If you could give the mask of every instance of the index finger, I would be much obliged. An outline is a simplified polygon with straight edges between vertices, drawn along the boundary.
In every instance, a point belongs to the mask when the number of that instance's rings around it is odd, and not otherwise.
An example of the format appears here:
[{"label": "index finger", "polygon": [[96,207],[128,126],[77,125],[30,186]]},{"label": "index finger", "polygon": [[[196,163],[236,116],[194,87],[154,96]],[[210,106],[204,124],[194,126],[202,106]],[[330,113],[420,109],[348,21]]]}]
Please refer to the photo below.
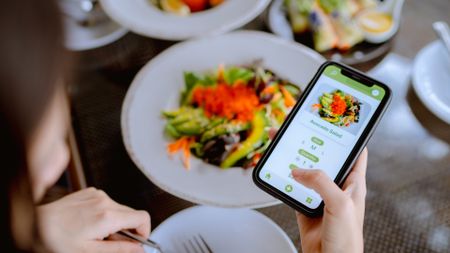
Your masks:
[{"label": "index finger", "polygon": [[113,234],[121,230],[134,230],[141,236],[145,238],[149,237],[150,231],[150,217],[148,213],[144,211],[126,210],[112,210],[107,213],[101,222],[101,225],[106,236]]}]

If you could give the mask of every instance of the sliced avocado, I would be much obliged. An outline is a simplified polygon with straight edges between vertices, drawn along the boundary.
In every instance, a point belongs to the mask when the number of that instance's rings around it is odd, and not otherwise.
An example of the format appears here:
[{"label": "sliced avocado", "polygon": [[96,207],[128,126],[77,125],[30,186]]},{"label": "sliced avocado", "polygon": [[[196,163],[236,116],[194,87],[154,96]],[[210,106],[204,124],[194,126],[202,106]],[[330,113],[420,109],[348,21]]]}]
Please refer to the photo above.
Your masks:
[{"label": "sliced avocado", "polygon": [[175,139],[179,138],[180,137],[180,133],[176,130],[174,126],[170,124],[166,124],[165,128],[165,132],[171,137]]},{"label": "sliced avocado", "polygon": [[323,95],[320,99],[320,104],[321,102],[322,106],[326,108],[327,107],[332,103],[332,99],[324,96]]},{"label": "sliced avocado", "polygon": [[267,120],[263,111],[259,111],[255,113],[255,114],[253,119],[251,123],[251,130],[250,134],[246,140],[242,143],[238,149],[234,151],[230,154],[228,156],[220,165],[221,168],[226,169],[232,167],[234,164],[261,145],[264,139],[265,135],[267,135],[265,128],[267,125]]},{"label": "sliced avocado", "polygon": [[328,98],[332,99],[333,96],[329,93],[325,92],[324,94],[323,92],[323,96]]},{"label": "sliced avocado", "polygon": [[180,133],[183,135],[192,136],[201,134],[204,130],[204,127],[207,123],[201,120],[191,120],[193,121],[188,121],[175,126],[174,127],[178,133]]},{"label": "sliced avocado", "polygon": [[250,124],[246,123],[230,123],[226,124],[222,124],[218,125],[215,127],[210,129],[203,133],[201,137],[200,142],[204,143],[205,142],[221,135],[228,134],[237,133],[241,131],[247,130],[250,126]]},{"label": "sliced avocado", "polygon": [[332,116],[330,115],[334,115],[333,114],[330,110],[326,108],[322,108],[322,111],[326,114]]},{"label": "sliced avocado", "polygon": [[337,117],[323,117],[321,118],[331,123],[335,123],[339,121],[339,118]]}]

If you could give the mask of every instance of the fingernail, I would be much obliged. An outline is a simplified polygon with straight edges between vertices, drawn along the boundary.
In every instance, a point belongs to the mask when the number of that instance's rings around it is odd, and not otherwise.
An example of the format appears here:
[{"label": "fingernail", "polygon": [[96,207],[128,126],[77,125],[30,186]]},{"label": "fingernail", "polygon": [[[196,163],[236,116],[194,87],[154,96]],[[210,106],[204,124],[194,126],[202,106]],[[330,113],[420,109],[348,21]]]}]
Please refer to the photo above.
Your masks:
[{"label": "fingernail", "polygon": [[292,176],[295,177],[300,178],[305,174],[307,170],[305,169],[298,168],[293,170],[292,171]]}]

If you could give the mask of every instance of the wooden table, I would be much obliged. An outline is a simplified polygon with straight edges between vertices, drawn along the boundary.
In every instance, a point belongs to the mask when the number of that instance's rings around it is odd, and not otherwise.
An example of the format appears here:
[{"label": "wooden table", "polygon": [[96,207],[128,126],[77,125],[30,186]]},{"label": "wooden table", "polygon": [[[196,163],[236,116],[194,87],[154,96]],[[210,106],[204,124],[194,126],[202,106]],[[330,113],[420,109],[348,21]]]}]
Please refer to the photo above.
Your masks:
[{"label": "wooden table", "polygon": [[[367,252],[449,252],[450,246],[450,156],[449,152],[450,134],[450,126],[435,118],[420,102],[411,90],[410,84],[392,87],[395,95],[391,108],[369,144],[368,193],[365,226],[365,243]],[[152,217],[152,226],[155,227],[171,215],[193,204],[175,197],[161,190],[150,182],[131,161],[126,152],[122,141],[120,127],[120,113],[123,98],[132,79],[141,66],[155,55],[174,43],[146,38],[130,33],[119,41],[103,48],[76,54],[79,59],[77,74],[70,88],[73,119],[73,125],[87,184],[103,189],[115,200],[134,208],[148,210]],[[439,20],[450,22],[450,2],[446,0],[407,0],[404,7],[402,24],[391,51],[412,60],[420,49],[428,43],[436,39],[431,27],[432,22]],[[284,204],[258,210],[270,217],[284,229],[297,246],[299,243],[299,235],[293,211]],[[356,66],[362,70],[369,70],[378,63],[378,60]],[[264,29],[261,17],[249,25],[249,28]]]}]

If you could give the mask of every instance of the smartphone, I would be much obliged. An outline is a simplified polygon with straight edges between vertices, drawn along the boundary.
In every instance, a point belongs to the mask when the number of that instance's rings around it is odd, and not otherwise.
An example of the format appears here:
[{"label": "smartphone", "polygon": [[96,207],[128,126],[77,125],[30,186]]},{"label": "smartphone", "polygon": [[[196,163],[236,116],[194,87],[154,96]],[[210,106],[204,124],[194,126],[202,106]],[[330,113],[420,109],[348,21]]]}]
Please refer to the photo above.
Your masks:
[{"label": "smartphone", "polygon": [[313,169],[321,169],[341,187],[355,161],[367,143],[391,100],[391,90],[384,84],[367,76],[359,71],[335,62],[328,61],[321,66],[290,113],[253,171],[253,180],[258,187],[299,211],[311,217],[322,215],[324,203],[319,194],[295,181],[291,174],[291,170],[296,168]]}]

